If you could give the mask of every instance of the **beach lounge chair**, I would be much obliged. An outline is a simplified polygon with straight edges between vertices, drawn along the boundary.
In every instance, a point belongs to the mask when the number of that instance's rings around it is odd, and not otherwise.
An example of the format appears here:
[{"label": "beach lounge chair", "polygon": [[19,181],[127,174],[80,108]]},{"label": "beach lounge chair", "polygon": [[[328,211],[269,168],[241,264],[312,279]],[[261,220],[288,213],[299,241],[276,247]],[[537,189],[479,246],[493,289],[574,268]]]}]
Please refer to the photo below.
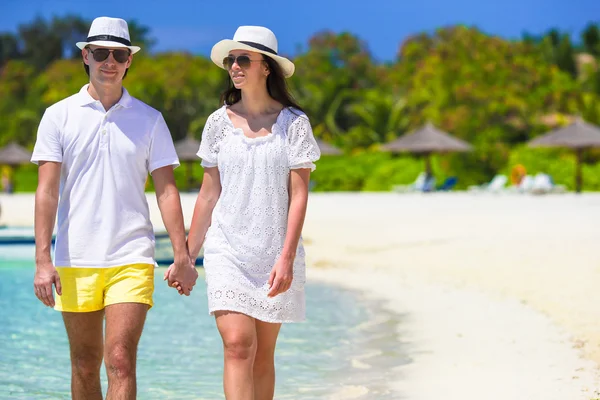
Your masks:
[{"label": "beach lounge chair", "polygon": [[498,193],[503,191],[508,180],[507,176],[502,174],[497,174],[499,175],[495,175],[489,183],[481,185],[470,186],[467,191],[473,192],[494,193]]},{"label": "beach lounge chair", "polygon": [[518,184],[513,185],[507,188],[507,192],[512,193],[522,194],[526,193],[530,193],[533,187],[534,177],[530,175],[525,175]]},{"label": "beach lounge chair", "polygon": [[555,185],[552,179],[548,174],[542,173],[538,173],[533,179],[531,186],[530,192],[537,195],[541,194],[560,193],[565,193],[567,188],[563,185]]},{"label": "beach lounge chair", "polygon": [[425,179],[425,183],[423,185],[422,191],[425,192],[431,192],[435,191],[436,187],[436,178],[432,176],[429,176],[429,177]]},{"label": "beach lounge chair", "polygon": [[416,179],[412,184],[406,185],[394,185],[391,190],[398,193],[403,193],[419,191],[423,191],[426,181],[426,174],[427,173],[423,172],[418,175]]},{"label": "beach lounge chair", "polygon": [[521,181],[516,188],[518,193],[530,193],[534,186],[534,180],[533,176],[529,175],[526,175]]},{"label": "beach lounge chair", "polygon": [[561,184],[556,184],[550,175],[548,175],[550,182],[552,186],[551,193],[558,194],[566,193],[568,191],[566,186]]},{"label": "beach lounge chair", "polygon": [[443,183],[443,184],[439,186],[436,190],[441,191],[451,191],[456,185],[458,180],[457,177],[448,177]]}]

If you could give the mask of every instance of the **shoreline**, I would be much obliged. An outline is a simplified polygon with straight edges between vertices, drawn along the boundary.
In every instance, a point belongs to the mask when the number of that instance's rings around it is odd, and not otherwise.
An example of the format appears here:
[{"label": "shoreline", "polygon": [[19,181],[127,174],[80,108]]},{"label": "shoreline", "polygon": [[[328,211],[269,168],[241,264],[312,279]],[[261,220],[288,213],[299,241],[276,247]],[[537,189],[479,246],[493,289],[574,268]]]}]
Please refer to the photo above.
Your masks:
[{"label": "shoreline", "polygon": [[[410,361],[393,369],[396,378],[389,385],[401,398],[430,400],[442,396],[446,399],[589,400],[600,398],[600,332],[598,328],[600,296],[596,283],[600,280],[600,255],[597,251],[597,222],[600,218],[600,193],[536,196],[513,194],[488,195],[457,192],[424,194],[360,193],[311,193],[303,234],[307,256],[307,279],[357,290],[368,298],[383,301],[386,308],[403,317],[396,329],[398,345],[408,348]],[[12,196],[0,195],[2,210],[0,224],[31,225],[33,221],[33,194],[17,194]],[[181,193],[185,222],[189,226],[196,193]],[[164,229],[153,193],[147,195],[155,230]],[[369,399],[369,395],[349,388],[332,399]],[[363,368],[370,363],[368,357],[360,357],[355,368]]]},{"label": "shoreline", "polygon": [[443,393],[445,399],[525,399],[588,400],[600,398],[600,373],[598,368],[600,340],[597,324],[599,294],[594,285],[600,278],[600,255],[594,252],[597,234],[594,216],[600,217],[600,196],[596,194],[547,196],[447,194],[403,195],[366,193],[348,194],[311,195],[304,232],[305,236],[309,278],[361,290],[372,297],[384,300],[391,309],[408,316],[406,325],[398,327],[399,341],[412,343],[411,363],[398,369],[393,387],[402,399],[433,399]]},{"label": "shoreline", "polygon": [[330,385],[330,394],[323,398],[329,400],[373,399],[388,400],[398,399],[399,394],[390,383],[396,379],[397,369],[410,362],[408,347],[399,341],[397,329],[405,325],[404,315],[389,307],[383,299],[372,296],[360,288],[349,285],[340,285],[322,276],[315,277],[310,274],[307,280],[307,285],[318,285],[326,289],[346,291],[352,298],[354,307],[360,308],[365,315],[365,319],[347,332],[344,356],[337,361],[342,364],[344,373],[341,378],[330,378],[323,383]]},{"label": "shoreline", "polygon": [[[578,400],[589,400],[598,398],[598,365],[584,356],[581,351],[573,347],[574,341],[568,333],[545,316],[516,300],[491,298],[486,293],[412,281],[408,279],[390,280],[387,275],[378,273],[367,278],[359,271],[335,267],[312,269],[307,279],[359,291],[369,299],[381,301],[384,308],[403,317],[395,327],[396,344],[405,351],[407,359],[393,367],[394,380],[390,381],[388,386],[393,398],[428,400],[438,398],[443,392],[443,398],[450,400],[476,399],[497,400],[513,399]],[[348,389],[333,396],[330,400],[370,399],[367,392],[352,391]],[[361,358],[361,364],[369,366],[369,358]],[[488,313],[494,313],[494,318],[490,319]],[[343,272],[344,280],[338,279]]]}]

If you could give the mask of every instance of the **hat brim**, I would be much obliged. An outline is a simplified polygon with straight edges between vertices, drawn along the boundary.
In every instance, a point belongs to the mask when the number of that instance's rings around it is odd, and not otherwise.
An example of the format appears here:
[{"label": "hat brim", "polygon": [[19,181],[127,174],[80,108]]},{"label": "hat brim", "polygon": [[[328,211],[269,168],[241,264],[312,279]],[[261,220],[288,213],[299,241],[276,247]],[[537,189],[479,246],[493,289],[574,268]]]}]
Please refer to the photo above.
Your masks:
[{"label": "hat brim", "polygon": [[245,50],[253,52],[260,53],[269,57],[279,64],[285,77],[288,78],[294,74],[295,69],[295,65],[288,59],[260,49],[258,49],[249,45],[232,40],[227,39],[219,42],[213,46],[211,53],[211,60],[218,66],[223,69],[226,69],[223,64],[223,59],[228,56],[230,51],[235,50]]},{"label": "hat brim", "polygon": [[79,49],[83,49],[89,45],[94,45],[103,47],[118,48],[128,48],[133,55],[142,49],[137,46],[128,46],[118,42],[110,41],[93,41],[91,42],[77,42],[76,45]]}]

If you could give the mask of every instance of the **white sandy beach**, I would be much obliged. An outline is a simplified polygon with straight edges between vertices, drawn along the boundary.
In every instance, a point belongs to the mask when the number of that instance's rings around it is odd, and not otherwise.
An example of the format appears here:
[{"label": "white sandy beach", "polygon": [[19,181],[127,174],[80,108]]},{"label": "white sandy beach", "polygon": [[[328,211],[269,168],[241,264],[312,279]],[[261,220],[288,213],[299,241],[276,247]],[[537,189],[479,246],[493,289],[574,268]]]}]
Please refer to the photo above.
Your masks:
[{"label": "white sandy beach", "polygon": [[[407,348],[411,362],[397,367],[392,385],[398,399],[422,400],[492,400],[588,400],[600,398],[600,289],[600,255],[599,247],[600,194],[538,196],[453,193],[445,194],[344,194],[311,194],[304,232],[309,267],[308,278],[359,290],[369,297],[384,300],[389,309],[403,315],[397,330],[399,344]],[[0,195],[2,210],[0,224],[31,225],[33,221],[33,195]],[[337,399],[377,399],[368,393],[368,385],[364,387],[340,387]],[[182,198],[187,224],[191,221],[195,195],[185,193]],[[149,196],[153,222],[158,230],[163,227],[153,194]],[[356,362],[357,368],[369,368],[369,357]]]}]

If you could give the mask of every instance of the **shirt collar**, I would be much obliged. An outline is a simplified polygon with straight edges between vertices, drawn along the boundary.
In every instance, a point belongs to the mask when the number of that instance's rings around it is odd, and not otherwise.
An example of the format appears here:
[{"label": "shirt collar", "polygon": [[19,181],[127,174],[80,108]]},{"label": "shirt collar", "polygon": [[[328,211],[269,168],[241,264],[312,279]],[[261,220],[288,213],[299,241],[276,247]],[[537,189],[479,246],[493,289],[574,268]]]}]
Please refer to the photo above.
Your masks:
[{"label": "shirt collar", "polygon": [[[80,106],[84,106],[92,104],[97,101],[89,94],[88,90],[89,84],[85,84],[81,89],[78,94],[78,102]],[[132,105],[132,98],[128,91],[123,87],[122,95],[117,104],[125,108],[130,108]]]},{"label": "shirt collar", "polygon": [[93,103],[97,101],[96,100],[92,98],[88,91],[89,84],[85,84],[81,89],[78,94],[78,102],[80,106],[85,106]]},{"label": "shirt collar", "polygon": [[123,90],[122,95],[118,103],[119,104],[123,107],[126,108],[130,108],[132,105],[132,97],[124,87],[123,86]]}]

